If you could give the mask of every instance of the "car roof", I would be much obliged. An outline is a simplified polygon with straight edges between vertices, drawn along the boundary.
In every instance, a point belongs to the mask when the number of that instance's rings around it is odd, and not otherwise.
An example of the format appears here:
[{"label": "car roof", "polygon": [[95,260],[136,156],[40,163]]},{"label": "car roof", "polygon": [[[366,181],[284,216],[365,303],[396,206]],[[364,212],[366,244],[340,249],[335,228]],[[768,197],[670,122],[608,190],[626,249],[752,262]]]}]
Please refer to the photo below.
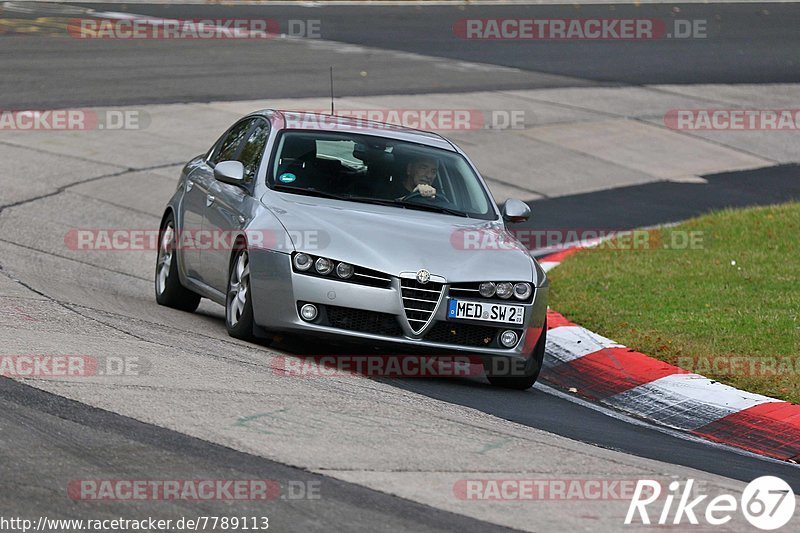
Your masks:
[{"label": "car roof", "polygon": [[251,114],[268,117],[272,121],[274,129],[285,130],[347,132],[388,138],[421,144],[451,151],[457,151],[453,144],[445,138],[435,133],[353,117],[345,117],[320,113],[282,110],[264,109]]}]

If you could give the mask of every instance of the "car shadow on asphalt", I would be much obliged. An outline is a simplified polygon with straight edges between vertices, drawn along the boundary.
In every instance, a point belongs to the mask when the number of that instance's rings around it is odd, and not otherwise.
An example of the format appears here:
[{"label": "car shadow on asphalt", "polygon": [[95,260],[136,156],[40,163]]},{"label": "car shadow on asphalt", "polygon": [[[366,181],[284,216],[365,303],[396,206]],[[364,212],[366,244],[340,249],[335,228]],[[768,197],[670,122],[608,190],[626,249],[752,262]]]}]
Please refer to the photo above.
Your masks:
[{"label": "car shadow on asphalt", "polygon": [[[800,491],[800,468],[791,464],[765,460],[708,444],[700,440],[688,440],[658,430],[647,424],[633,424],[627,419],[615,416],[609,411],[596,410],[582,402],[576,403],[567,396],[557,393],[538,382],[533,388],[522,391],[499,388],[491,385],[482,374],[473,372],[467,377],[380,377],[364,375],[362,379],[368,379],[436,400],[473,409],[492,416],[574,440],[663,462],[685,466],[748,482],[758,475],[776,475],[787,481],[795,490]],[[318,359],[327,356],[376,356],[407,355],[408,351],[396,351],[350,343],[337,343],[297,336],[285,336],[275,342],[255,344],[277,350],[298,360]],[[546,380],[546,366],[539,381]],[[329,359],[324,365],[336,367]],[[216,315],[207,317],[220,320]]]}]

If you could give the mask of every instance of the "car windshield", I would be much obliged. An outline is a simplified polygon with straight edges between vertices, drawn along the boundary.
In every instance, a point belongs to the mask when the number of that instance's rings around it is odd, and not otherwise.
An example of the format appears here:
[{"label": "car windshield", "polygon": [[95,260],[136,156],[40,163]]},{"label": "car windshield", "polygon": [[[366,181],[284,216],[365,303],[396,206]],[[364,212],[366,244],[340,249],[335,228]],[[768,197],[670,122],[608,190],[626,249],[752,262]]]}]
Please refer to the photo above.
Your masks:
[{"label": "car windshield", "polygon": [[331,132],[285,131],[279,139],[268,183],[274,190],[410,209],[418,209],[465,217],[493,220],[496,214],[487,192],[478,177],[463,156],[455,152],[389,138],[351,133]]}]

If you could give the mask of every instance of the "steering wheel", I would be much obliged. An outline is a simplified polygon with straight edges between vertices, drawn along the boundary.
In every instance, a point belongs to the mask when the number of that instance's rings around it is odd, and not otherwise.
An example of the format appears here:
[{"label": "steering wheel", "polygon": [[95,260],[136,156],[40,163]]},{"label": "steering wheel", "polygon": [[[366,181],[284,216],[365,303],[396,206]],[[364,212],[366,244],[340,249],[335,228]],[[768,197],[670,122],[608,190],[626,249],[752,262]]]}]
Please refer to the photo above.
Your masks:
[{"label": "steering wheel", "polygon": [[437,202],[442,201],[449,204],[453,204],[452,203],[449,198],[443,193],[437,191],[436,195],[432,197],[425,197],[418,191],[413,191],[399,199],[402,201],[406,201],[410,199],[418,197],[422,198],[426,200]]}]

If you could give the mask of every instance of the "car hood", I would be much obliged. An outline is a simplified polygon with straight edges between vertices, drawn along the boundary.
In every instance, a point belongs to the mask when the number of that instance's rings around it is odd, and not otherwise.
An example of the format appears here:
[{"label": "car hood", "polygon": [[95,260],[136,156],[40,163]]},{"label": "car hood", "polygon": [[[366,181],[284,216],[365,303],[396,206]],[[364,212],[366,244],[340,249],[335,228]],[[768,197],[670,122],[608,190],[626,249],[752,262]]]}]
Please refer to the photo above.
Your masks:
[{"label": "car hood", "polygon": [[281,194],[264,203],[278,218],[289,234],[297,250],[346,262],[393,275],[426,269],[432,274],[444,277],[449,282],[490,280],[495,281],[513,281],[530,280],[537,282],[533,260],[525,247],[510,234],[500,222],[470,219],[417,210],[325,199],[289,194]]}]

